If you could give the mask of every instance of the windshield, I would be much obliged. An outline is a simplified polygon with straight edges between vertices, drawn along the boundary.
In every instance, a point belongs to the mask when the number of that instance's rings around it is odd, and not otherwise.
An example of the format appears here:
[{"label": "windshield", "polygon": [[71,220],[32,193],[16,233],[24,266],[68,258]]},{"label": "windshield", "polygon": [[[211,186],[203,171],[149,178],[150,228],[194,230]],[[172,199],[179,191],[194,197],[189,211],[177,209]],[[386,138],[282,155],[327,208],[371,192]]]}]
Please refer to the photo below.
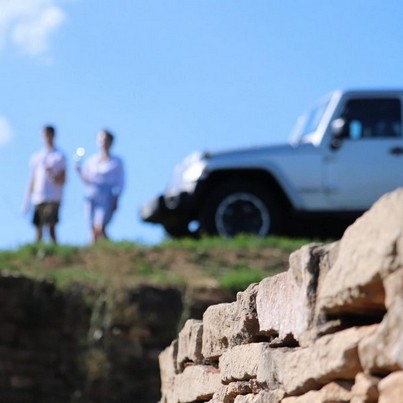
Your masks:
[{"label": "windshield", "polygon": [[328,106],[330,101],[330,97],[319,103],[316,107],[309,111],[304,114],[298,118],[296,125],[293,131],[292,137],[295,141],[299,142],[303,142],[305,137],[315,132],[317,129]]}]

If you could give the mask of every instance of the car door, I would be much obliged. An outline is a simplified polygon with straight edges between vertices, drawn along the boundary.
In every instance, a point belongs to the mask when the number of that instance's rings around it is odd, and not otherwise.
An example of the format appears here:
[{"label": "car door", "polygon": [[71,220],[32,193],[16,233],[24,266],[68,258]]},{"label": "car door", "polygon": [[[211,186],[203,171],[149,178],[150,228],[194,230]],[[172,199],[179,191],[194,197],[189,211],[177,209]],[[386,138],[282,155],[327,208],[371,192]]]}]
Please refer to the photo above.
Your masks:
[{"label": "car door", "polygon": [[353,210],[361,210],[369,208],[381,195],[403,185],[403,146],[401,108],[401,101],[399,97],[365,98],[347,100],[341,110],[340,117],[345,123],[345,132],[337,147],[330,149],[325,160],[325,172],[326,190],[329,206],[334,209]]}]

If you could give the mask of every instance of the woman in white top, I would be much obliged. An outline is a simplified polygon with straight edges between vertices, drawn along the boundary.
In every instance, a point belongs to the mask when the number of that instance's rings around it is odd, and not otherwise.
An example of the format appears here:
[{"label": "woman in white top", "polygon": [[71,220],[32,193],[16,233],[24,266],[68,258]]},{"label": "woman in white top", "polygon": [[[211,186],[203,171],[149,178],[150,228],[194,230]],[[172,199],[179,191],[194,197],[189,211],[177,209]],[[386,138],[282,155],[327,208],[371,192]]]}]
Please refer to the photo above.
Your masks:
[{"label": "woman in white top", "polygon": [[111,155],[110,150],[114,137],[108,130],[103,130],[98,133],[97,144],[100,148],[100,152],[90,157],[81,170],[79,166],[77,168],[85,185],[86,203],[86,207],[90,221],[93,243],[101,239],[108,239],[106,228],[118,206],[118,200],[122,192],[124,184],[124,170],[122,160],[118,157]]}]

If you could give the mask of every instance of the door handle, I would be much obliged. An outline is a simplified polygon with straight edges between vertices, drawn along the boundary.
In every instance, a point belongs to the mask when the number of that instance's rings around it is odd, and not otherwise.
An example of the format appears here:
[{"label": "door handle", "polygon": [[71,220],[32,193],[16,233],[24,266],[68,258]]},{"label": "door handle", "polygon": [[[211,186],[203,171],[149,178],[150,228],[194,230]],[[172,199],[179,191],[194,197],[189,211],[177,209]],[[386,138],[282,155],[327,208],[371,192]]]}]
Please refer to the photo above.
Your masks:
[{"label": "door handle", "polygon": [[393,155],[398,156],[403,154],[403,147],[396,146],[396,147],[391,148],[389,151],[389,153]]}]

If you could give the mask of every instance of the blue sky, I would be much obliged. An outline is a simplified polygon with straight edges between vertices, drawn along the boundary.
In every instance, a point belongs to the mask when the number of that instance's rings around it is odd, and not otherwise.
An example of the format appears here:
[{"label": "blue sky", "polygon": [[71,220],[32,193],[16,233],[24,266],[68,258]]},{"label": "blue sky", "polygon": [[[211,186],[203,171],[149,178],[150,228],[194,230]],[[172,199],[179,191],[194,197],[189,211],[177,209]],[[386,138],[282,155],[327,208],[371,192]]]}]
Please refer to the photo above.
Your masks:
[{"label": "blue sky", "polygon": [[138,214],[139,207],[164,189],[176,163],[194,150],[214,150],[287,141],[297,116],[323,95],[337,88],[363,88],[402,87],[403,55],[401,48],[403,40],[403,2],[399,0],[280,0],[78,0],[0,0],[0,208],[1,214],[0,249],[15,248],[34,239],[30,215],[23,215],[21,211],[28,178],[28,161],[31,154],[42,146],[41,129],[44,124],[53,123],[58,131],[57,142],[68,158],[68,178],[58,231],[60,243],[80,245],[89,242],[89,231],[83,208],[83,188],[73,168],[72,157],[76,148],[83,145],[89,154],[96,151],[95,138],[99,128],[109,128],[117,137],[113,151],[124,159],[127,175],[127,186],[118,212],[109,230],[112,239],[151,243],[159,242],[164,236],[160,227],[140,222]]}]

